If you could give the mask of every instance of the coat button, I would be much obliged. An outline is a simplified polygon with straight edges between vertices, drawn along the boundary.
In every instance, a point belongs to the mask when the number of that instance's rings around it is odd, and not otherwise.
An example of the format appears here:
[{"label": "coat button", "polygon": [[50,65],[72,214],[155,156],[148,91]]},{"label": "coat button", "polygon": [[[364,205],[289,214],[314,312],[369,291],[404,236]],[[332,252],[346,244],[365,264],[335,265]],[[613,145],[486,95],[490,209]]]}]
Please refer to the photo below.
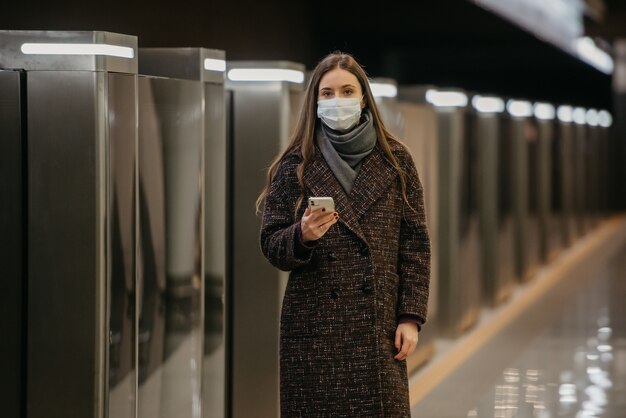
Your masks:
[{"label": "coat button", "polygon": [[334,261],[337,259],[336,253],[334,252],[329,252],[327,256],[329,260]]},{"label": "coat button", "polygon": [[359,249],[360,254],[364,256],[367,256],[368,252],[368,247],[366,245],[362,244],[361,245]]},{"label": "coat button", "polygon": [[334,299],[338,299],[340,295],[340,292],[338,288],[333,288],[331,291],[331,297]]},{"label": "coat button", "polygon": [[364,283],[361,287],[362,292],[365,294],[371,294],[373,290],[373,288],[371,284],[369,283]]}]

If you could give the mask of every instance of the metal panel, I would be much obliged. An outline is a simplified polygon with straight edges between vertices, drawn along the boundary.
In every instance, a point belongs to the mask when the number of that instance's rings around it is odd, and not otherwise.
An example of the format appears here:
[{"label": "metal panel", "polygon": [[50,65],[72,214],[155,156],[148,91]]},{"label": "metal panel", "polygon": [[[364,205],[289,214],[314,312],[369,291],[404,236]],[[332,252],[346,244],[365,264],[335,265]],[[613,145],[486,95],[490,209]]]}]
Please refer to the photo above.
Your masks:
[{"label": "metal panel", "polygon": [[203,159],[204,155],[203,106],[203,85],[198,82],[140,76],[139,81],[139,137],[140,251],[139,286],[140,290],[139,349],[139,417],[200,417],[203,319],[202,254],[204,183]]},{"label": "metal panel", "polygon": [[30,418],[73,417],[103,417],[105,390],[105,354],[108,331],[105,320],[107,269],[104,258],[107,253],[105,220],[106,200],[106,162],[105,109],[106,74],[89,72],[42,72],[28,72],[28,236],[29,278],[28,301],[28,413]]},{"label": "metal panel", "polygon": [[409,148],[419,174],[423,189],[427,221],[431,245],[430,293],[428,303],[428,322],[419,334],[419,341],[416,351],[407,361],[407,366],[410,374],[434,355],[435,345],[435,340],[438,330],[438,289],[439,273],[438,264],[439,238],[438,223],[439,215],[437,178],[438,174],[438,146],[437,115],[432,106],[423,104],[397,103],[397,109],[403,117],[403,132],[400,138]]},{"label": "metal panel", "polygon": [[[229,194],[232,234],[230,246],[229,264],[232,274],[229,278],[229,285],[232,290],[229,301],[232,305],[231,336],[230,404],[232,416],[236,418],[253,416],[274,417],[279,416],[279,323],[280,311],[287,275],[271,266],[260,252],[258,237],[261,219],[254,214],[255,201],[264,185],[267,168],[274,157],[286,145],[295,117],[295,112],[300,106],[301,85],[287,82],[231,82],[226,85],[232,91],[230,108],[232,121],[229,136],[231,150],[232,178]],[[251,63],[236,64],[246,66]]]},{"label": "metal panel", "polygon": [[202,391],[202,417],[207,418],[225,417],[226,383],[225,295],[226,265],[226,217],[226,181],[227,175],[225,94],[223,84],[205,83],[205,249],[204,278],[205,282],[204,303],[204,349]]},{"label": "metal panel", "polygon": [[201,48],[140,48],[139,53],[139,72],[145,75],[158,76],[223,84],[224,80],[224,71],[206,70],[205,59],[220,60],[225,60],[225,52],[220,50]]},{"label": "metal panel", "polygon": [[136,88],[137,76],[111,73],[108,76],[108,95],[107,99],[108,113],[108,199],[107,206],[110,239],[108,268],[110,268],[108,298],[109,342],[108,357],[108,388],[107,409],[109,417],[134,418],[136,411],[137,376],[136,355],[136,231],[136,177],[137,145]]},{"label": "metal panel", "polygon": [[0,328],[3,334],[0,344],[0,367],[3,377],[0,386],[0,401],[2,405],[2,413],[8,417],[21,417],[23,412],[24,358],[25,318],[23,314],[25,307],[24,293],[26,281],[26,255],[23,247],[25,243],[23,209],[24,211],[24,184],[25,180],[23,176],[25,143],[22,108],[23,104],[22,73],[15,71],[0,71],[0,237],[0,269],[2,276],[0,283]]},{"label": "metal panel", "polygon": [[582,124],[575,124],[573,127],[574,131],[573,142],[574,147],[573,157],[575,162],[574,183],[574,214],[576,221],[578,236],[582,236],[587,232],[588,224],[586,217],[587,212],[586,207],[586,195],[587,191],[586,182],[587,171],[586,156],[586,149],[587,127]]},{"label": "metal panel", "polygon": [[537,120],[539,161],[538,160],[539,190],[539,203],[540,241],[541,259],[545,262],[553,259],[556,255],[559,248],[560,239],[557,220],[557,214],[555,211],[553,200],[555,196],[553,189],[555,185],[555,177],[558,177],[553,166],[557,162],[553,156],[554,148],[554,120]]},{"label": "metal panel", "polygon": [[557,132],[555,139],[557,142],[556,151],[558,155],[557,159],[559,166],[558,174],[560,179],[560,208],[562,212],[560,226],[563,246],[568,246],[572,244],[576,236],[576,228],[574,214],[574,186],[575,160],[573,156],[574,147],[573,132],[573,124],[560,121],[557,125]]},{"label": "metal panel", "polygon": [[501,130],[500,117],[499,113],[481,113],[475,112],[474,129],[477,143],[478,201],[481,235],[481,267],[482,299],[487,305],[494,306],[506,300],[512,292],[515,284],[513,232],[513,221],[511,209],[510,164],[511,160],[510,149],[510,142]]},{"label": "metal panel", "polygon": [[510,133],[512,138],[514,150],[513,172],[514,206],[516,238],[516,272],[519,279],[524,281],[531,278],[539,266],[540,256],[540,247],[539,243],[540,233],[538,205],[538,144],[536,132],[527,118],[521,118],[511,117],[510,126]]}]

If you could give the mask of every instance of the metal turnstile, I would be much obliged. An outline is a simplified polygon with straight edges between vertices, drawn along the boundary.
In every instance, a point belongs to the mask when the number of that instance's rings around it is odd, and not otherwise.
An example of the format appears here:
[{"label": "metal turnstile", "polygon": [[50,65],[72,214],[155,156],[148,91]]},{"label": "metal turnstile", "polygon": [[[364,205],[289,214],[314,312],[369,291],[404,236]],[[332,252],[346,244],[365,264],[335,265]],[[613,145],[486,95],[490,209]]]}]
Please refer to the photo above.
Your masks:
[{"label": "metal turnstile", "polygon": [[438,217],[437,234],[439,242],[437,251],[438,255],[438,296],[437,315],[440,335],[458,336],[475,324],[481,307],[480,256],[479,226],[477,196],[476,147],[468,129],[467,97],[464,92],[456,90],[442,90],[419,86],[399,88],[399,99],[406,102],[421,103],[427,102],[435,106],[437,117],[438,145]]},{"label": "metal turnstile", "polygon": [[488,306],[494,306],[506,301],[515,288],[516,282],[514,256],[514,224],[512,206],[512,199],[511,142],[509,136],[505,134],[506,120],[502,114],[504,110],[504,101],[499,97],[475,95],[472,99],[473,110],[470,131],[474,138],[476,149],[476,162],[478,181],[478,206],[480,221],[482,301]]},{"label": "metal turnstile", "polygon": [[4,334],[0,346],[1,353],[0,368],[3,372],[3,378],[0,384],[0,397],[3,407],[3,414],[9,417],[21,417],[25,413],[22,396],[22,386],[25,382],[24,368],[25,356],[25,318],[23,311],[26,305],[25,296],[27,280],[26,255],[24,246],[27,242],[25,235],[25,177],[23,173],[27,163],[23,159],[26,143],[25,108],[25,73],[18,70],[7,70],[2,68],[8,64],[1,59],[3,49],[0,45],[0,231],[0,269],[2,276],[0,287],[0,302],[3,308],[0,317],[0,328]]},{"label": "metal turnstile", "polygon": [[279,322],[281,305],[288,274],[281,272],[270,265],[261,253],[259,245],[260,216],[255,215],[255,202],[264,185],[268,167],[275,156],[286,146],[296,117],[301,105],[304,75],[304,65],[282,61],[260,62],[242,62],[228,62],[227,99],[229,114],[228,147],[229,165],[228,211],[231,215],[228,228],[229,243],[228,254],[230,297],[227,302],[230,306],[230,397],[231,416],[235,418],[256,416],[279,417]]},{"label": "metal turnstile", "polygon": [[225,153],[224,52],[198,48],[142,48],[139,52],[139,181],[141,223],[139,280],[140,285],[138,417],[204,417],[225,416],[225,344],[224,329],[225,225]]},{"label": "metal turnstile", "polygon": [[408,372],[411,373],[422,365],[434,355],[435,349],[435,338],[437,334],[437,265],[436,261],[438,240],[436,236],[437,202],[436,176],[437,164],[437,119],[436,114],[432,106],[397,102],[397,84],[394,79],[380,78],[375,78],[370,81],[370,87],[376,101],[377,107],[387,129],[408,147],[417,168],[424,194],[425,205],[431,248],[431,260],[428,311],[428,325],[423,328],[419,336],[419,343],[414,353],[407,361]]},{"label": "metal turnstile", "polygon": [[438,291],[439,273],[438,262],[439,240],[438,223],[439,213],[438,206],[439,202],[437,182],[438,170],[438,147],[437,114],[431,105],[399,102],[397,108],[402,113],[404,121],[404,132],[400,138],[409,148],[419,174],[421,183],[423,188],[427,222],[431,244],[430,294],[428,302],[428,322],[420,333],[416,352],[407,361],[407,366],[410,374],[434,355],[436,348],[435,342],[438,331]]},{"label": "metal turnstile", "polygon": [[560,181],[558,182],[560,190],[558,194],[558,209],[561,213],[560,220],[561,241],[564,246],[570,246],[576,238],[577,234],[575,215],[575,169],[576,167],[574,155],[574,132],[572,108],[566,105],[557,107],[557,116],[556,133],[554,138],[556,159],[559,168],[557,172]]},{"label": "metal turnstile", "polygon": [[533,115],[531,103],[525,101],[509,100],[507,104],[507,111],[510,116],[509,125],[509,134],[511,138],[513,149],[513,202],[515,222],[515,245],[516,275],[520,280],[525,281],[533,277],[540,265],[541,260],[540,255],[539,190],[539,158],[540,152],[537,128],[531,119]]},{"label": "metal turnstile", "polygon": [[587,217],[586,199],[588,191],[586,181],[588,168],[586,162],[587,135],[588,135],[586,123],[586,109],[578,107],[573,110],[573,119],[574,123],[573,128],[573,140],[574,178],[574,215],[577,231],[577,236],[582,236],[588,231],[589,223]]},{"label": "metal turnstile", "polygon": [[538,170],[540,237],[541,261],[547,262],[555,258],[561,246],[561,240],[558,217],[561,215],[557,210],[555,202],[555,192],[560,186],[556,183],[560,180],[557,170],[559,166],[555,146],[555,124],[554,120],[556,115],[554,106],[547,103],[536,103],[533,108],[538,131]]},{"label": "metal turnstile", "polygon": [[[10,210],[20,210],[24,217],[14,216],[10,239],[22,243],[13,250],[17,261],[27,259],[21,274],[28,304],[23,310],[27,318],[26,336],[27,346],[22,346],[22,363],[26,374],[13,390],[21,390],[28,417],[134,417],[136,392],[135,338],[135,257],[136,205],[135,182],[137,134],[136,127],[137,37],[100,32],[0,31],[0,68],[13,70],[2,74],[2,102],[11,101],[12,114],[2,115],[3,169],[15,175],[22,170],[22,197],[2,212],[3,218]],[[5,167],[5,150],[16,161]],[[19,228],[23,232],[19,240],[15,234]],[[13,197],[20,192],[14,188]]]}]

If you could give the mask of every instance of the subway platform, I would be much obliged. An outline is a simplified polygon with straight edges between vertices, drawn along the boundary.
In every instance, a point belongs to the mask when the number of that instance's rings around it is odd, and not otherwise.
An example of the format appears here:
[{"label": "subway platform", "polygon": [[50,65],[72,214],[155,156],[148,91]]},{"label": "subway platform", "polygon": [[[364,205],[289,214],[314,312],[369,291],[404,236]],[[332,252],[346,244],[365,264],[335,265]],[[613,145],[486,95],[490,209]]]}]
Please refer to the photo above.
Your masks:
[{"label": "subway platform", "polygon": [[485,311],[475,328],[460,340],[437,340],[437,355],[411,378],[412,417],[444,418],[461,417],[573,417],[626,417],[626,274],[626,217],[618,216],[609,220],[559,256],[554,262],[540,270],[534,280],[520,287],[505,306]]}]

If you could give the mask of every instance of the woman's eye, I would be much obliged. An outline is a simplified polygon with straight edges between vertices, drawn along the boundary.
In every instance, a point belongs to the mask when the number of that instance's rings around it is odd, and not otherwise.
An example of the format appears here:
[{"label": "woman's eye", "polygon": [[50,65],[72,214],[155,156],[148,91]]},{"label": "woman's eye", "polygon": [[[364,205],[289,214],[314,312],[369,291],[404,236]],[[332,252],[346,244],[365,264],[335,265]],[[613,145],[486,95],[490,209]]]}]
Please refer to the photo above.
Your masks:
[{"label": "woman's eye", "polygon": [[349,89],[348,89],[344,91],[344,95],[348,96],[351,95],[352,95],[353,91]]}]

